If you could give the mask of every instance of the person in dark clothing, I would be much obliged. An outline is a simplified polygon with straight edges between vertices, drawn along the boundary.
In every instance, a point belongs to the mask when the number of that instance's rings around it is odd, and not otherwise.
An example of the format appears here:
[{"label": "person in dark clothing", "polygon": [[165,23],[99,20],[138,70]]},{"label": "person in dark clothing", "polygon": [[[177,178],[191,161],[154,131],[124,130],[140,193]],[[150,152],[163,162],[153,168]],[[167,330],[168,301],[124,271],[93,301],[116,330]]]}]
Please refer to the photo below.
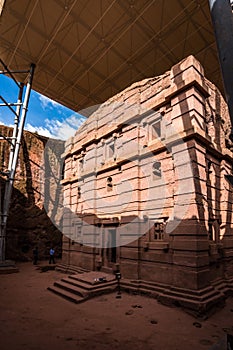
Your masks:
[{"label": "person in dark clothing", "polygon": [[33,264],[36,265],[37,265],[38,259],[38,247],[36,246],[33,250]]},{"label": "person in dark clothing", "polygon": [[55,264],[54,256],[55,252],[56,251],[52,248],[51,247],[49,254],[50,252],[49,263],[50,264],[52,263]]}]

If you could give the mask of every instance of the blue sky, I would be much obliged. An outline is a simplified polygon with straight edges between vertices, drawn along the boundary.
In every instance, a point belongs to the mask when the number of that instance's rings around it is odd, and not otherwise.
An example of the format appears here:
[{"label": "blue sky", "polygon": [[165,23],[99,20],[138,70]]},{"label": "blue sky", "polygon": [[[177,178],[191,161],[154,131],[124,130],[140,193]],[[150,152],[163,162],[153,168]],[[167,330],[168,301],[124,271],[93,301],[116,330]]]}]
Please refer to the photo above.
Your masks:
[{"label": "blue sky", "polygon": [[[86,118],[63,106],[32,90],[25,125],[25,129],[33,132],[37,132],[42,135],[53,138],[65,140],[73,135],[78,128],[85,120]],[[17,102],[18,90],[13,80],[0,74],[0,95],[8,102]],[[13,126],[14,120],[14,114],[6,107],[0,107],[0,123],[9,126]]]}]

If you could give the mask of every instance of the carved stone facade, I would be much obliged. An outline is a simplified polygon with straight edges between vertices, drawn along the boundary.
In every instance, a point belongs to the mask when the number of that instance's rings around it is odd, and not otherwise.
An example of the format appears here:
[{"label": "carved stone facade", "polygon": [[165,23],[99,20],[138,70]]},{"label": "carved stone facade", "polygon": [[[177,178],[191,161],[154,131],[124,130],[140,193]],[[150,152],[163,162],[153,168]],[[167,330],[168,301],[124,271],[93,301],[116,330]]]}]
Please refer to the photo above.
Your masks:
[{"label": "carved stone facade", "polygon": [[163,75],[136,83],[101,105],[77,132],[75,136],[66,142],[63,185],[65,205],[67,209],[63,224],[63,264],[67,266],[77,266],[92,270],[110,271],[115,265],[119,263],[126,289],[134,289],[153,292],[163,302],[174,302],[198,313],[206,310],[223,299],[225,294],[233,290],[233,277],[232,186],[230,182],[232,173],[232,161],[231,142],[229,138],[230,121],[226,104],[217,88],[205,78],[203,68],[193,56],[189,56]]}]

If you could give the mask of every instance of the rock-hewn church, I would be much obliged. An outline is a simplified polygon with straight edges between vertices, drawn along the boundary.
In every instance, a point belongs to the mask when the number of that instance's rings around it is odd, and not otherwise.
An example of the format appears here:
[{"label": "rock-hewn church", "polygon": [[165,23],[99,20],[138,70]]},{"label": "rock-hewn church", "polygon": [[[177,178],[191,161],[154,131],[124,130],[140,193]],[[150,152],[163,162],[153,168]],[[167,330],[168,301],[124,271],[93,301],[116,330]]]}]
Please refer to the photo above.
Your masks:
[{"label": "rock-hewn church", "polygon": [[203,68],[193,56],[189,56],[163,75],[138,82],[108,100],[95,111],[73,137],[66,142],[63,185],[64,201],[67,211],[63,221],[63,245],[62,264],[68,268],[80,267],[89,270],[112,271],[117,265],[122,273],[122,283],[127,290],[152,291],[163,303],[173,301],[178,305],[182,305],[194,310],[207,309],[224,298],[233,288],[233,277],[232,184],[231,180],[233,155],[231,150],[232,144],[230,138],[230,120],[226,104],[217,88],[205,78]]}]

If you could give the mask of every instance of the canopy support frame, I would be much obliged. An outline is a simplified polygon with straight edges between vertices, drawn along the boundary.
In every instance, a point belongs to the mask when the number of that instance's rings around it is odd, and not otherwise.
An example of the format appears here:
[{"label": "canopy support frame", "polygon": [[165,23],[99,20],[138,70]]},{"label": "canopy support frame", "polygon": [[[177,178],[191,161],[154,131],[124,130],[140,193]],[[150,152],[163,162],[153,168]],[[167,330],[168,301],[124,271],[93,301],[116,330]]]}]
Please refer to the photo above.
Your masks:
[{"label": "canopy support frame", "polygon": [[[0,197],[0,262],[4,262],[6,258],[6,233],[7,221],[9,214],[10,205],[16,169],[18,161],[19,151],[25,123],[28,107],[32,85],[35,67],[35,64],[32,63],[29,71],[22,71],[28,73],[29,73],[25,83],[19,82],[17,80],[13,75],[13,72],[9,70],[7,66],[6,66],[1,59],[0,61],[4,68],[4,71],[0,71],[0,74],[6,74],[10,76],[16,84],[18,90],[18,94],[17,103],[10,104],[2,98],[1,99],[4,103],[0,105],[3,107],[8,107],[14,105],[17,109],[10,108],[10,110],[14,115],[14,123],[13,132],[10,143],[9,154],[8,167],[6,172],[1,172],[1,175],[6,176],[6,180],[4,188],[3,203],[2,201],[2,197]],[[2,135],[4,140],[9,142],[8,138]],[[2,192],[0,188],[0,193]]]}]

